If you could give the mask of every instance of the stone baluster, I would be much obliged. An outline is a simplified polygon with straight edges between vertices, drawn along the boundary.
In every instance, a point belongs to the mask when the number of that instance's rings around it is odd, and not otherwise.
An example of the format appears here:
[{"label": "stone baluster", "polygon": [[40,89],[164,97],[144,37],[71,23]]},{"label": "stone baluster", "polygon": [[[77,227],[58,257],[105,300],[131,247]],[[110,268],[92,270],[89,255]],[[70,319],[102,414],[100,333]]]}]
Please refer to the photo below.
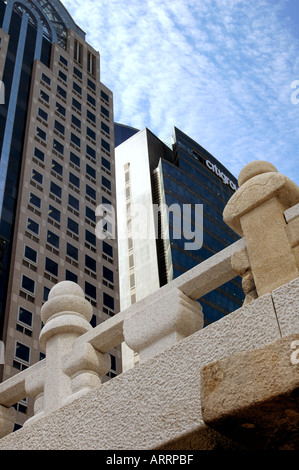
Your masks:
[{"label": "stone baluster", "polygon": [[241,236],[245,238],[247,254],[252,277],[251,284],[248,288],[256,292],[256,296],[261,296],[292,280],[299,275],[298,265],[293,247],[289,239],[288,229],[283,212],[299,202],[299,187],[287,177],[277,172],[276,168],[270,163],[262,161],[254,161],[245,166],[240,173],[238,180],[239,188],[229,201],[223,213],[224,221]]},{"label": "stone baluster", "polygon": [[0,439],[5,436],[11,433],[12,432],[14,427],[16,410],[12,407],[8,408],[2,405],[0,405]]},{"label": "stone baluster", "polygon": [[100,385],[102,377],[109,372],[111,365],[111,359],[109,353],[102,353],[96,350],[90,343],[86,342],[74,347],[71,353],[65,356],[65,361],[63,365],[63,371],[71,378],[72,394],[66,401],[71,401],[92,389]]},{"label": "stone baluster", "polygon": [[131,316],[125,319],[123,328],[125,343],[134,351],[139,353],[140,363],[142,363],[159,353],[163,351],[182,339],[192,334],[202,328],[204,323],[202,308],[198,302],[190,299],[178,289],[174,289],[166,294],[160,299],[150,305],[148,305]]},{"label": "stone baluster", "polygon": [[64,281],[55,285],[51,290],[49,294],[48,300],[43,306],[41,310],[42,321],[45,323],[40,335],[40,343],[41,347],[46,353],[46,364],[44,384],[44,410],[45,414],[58,408],[64,404],[72,394],[72,388],[71,377],[63,371],[64,362],[64,358],[67,354],[72,352],[74,343],[78,337],[92,328],[89,322],[92,316],[92,305],[85,299],[83,291],[78,285],[70,281]]},{"label": "stone baluster", "polygon": [[45,381],[45,377],[46,365],[41,370],[37,371],[34,370],[32,373],[28,373],[25,380],[25,387],[27,395],[34,399],[34,416],[30,418],[26,421],[24,425],[26,426],[34,421],[39,418],[44,417],[44,395]]}]

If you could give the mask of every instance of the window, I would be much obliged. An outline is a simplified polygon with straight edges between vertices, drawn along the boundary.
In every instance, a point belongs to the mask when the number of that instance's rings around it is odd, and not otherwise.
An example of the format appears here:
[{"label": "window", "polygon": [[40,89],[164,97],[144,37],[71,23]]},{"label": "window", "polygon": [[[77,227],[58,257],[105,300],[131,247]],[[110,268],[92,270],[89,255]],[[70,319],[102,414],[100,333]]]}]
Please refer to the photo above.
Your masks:
[{"label": "window", "polygon": [[80,95],[82,95],[82,88],[75,82],[73,82],[73,90],[79,94]]},{"label": "window", "polygon": [[55,262],[49,258],[46,257],[45,264],[45,270],[50,273],[53,274],[56,278],[58,275],[58,263]]},{"label": "window", "polygon": [[63,80],[65,82],[67,82],[67,78],[66,74],[64,74],[60,69],[58,73],[59,78]]},{"label": "window", "polygon": [[105,133],[110,134],[110,129],[108,125],[106,125],[102,120],[101,122],[101,128]]},{"label": "window", "polygon": [[24,253],[24,257],[30,261],[36,264],[37,262],[37,251],[26,245],[25,244]]},{"label": "window", "polygon": [[83,63],[83,47],[79,41],[75,39],[74,46],[74,60],[78,62],[81,66]]},{"label": "window", "polygon": [[82,72],[76,67],[74,67],[73,70],[74,75],[77,76],[81,81],[82,79]]},{"label": "window", "polygon": [[89,103],[94,107],[96,107],[96,101],[91,95],[87,94],[87,102]]},{"label": "window", "polygon": [[65,117],[66,113],[66,111],[65,107],[60,104],[61,103],[56,102],[56,111],[61,114],[61,115]]},{"label": "window", "polygon": [[37,127],[36,130],[36,135],[41,139],[44,141],[46,141],[46,132],[41,129],[42,128]]},{"label": "window", "polygon": [[49,95],[42,90],[40,90],[40,97],[47,103],[49,103]]},{"label": "window", "polygon": [[66,251],[67,255],[71,257],[77,261],[78,259],[78,248],[75,247],[69,243],[67,243],[67,247]]},{"label": "window", "polygon": [[30,193],[29,199],[29,203],[34,206],[38,208],[39,210],[41,207],[41,199],[39,197],[32,193]]},{"label": "window", "polygon": [[44,82],[48,85],[51,85],[51,80],[48,76],[43,73],[42,72],[42,76],[41,77]]},{"label": "window", "polygon": [[113,271],[112,271],[108,268],[105,266],[103,266],[103,277],[109,281],[109,282],[113,283],[114,281],[114,276]]},{"label": "window", "polygon": [[96,191],[88,185],[86,183],[86,194],[91,198],[94,200],[96,200]]},{"label": "window", "polygon": [[27,346],[17,341],[15,345],[15,347],[14,358],[18,360],[17,361],[13,361],[13,366],[21,370],[25,369],[24,368],[23,365],[29,365],[30,357],[30,348]]},{"label": "window", "polygon": [[88,164],[86,164],[86,173],[94,179],[96,179],[96,170]]},{"label": "window", "polygon": [[73,115],[72,114],[72,118],[71,119],[73,124],[80,129],[81,129],[81,123],[80,119],[79,119]]},{"label": "window", "polygon": [[66,99],[67,95],[67,93],[61,86],[57,85],[57,92],[60,96],[61,97],[64,99]]},{"label": "window", "polygon": [[35,222],[35,221],[30,218],[28,218],[27,221],[27,230],[29,230],[35,234],[39,235],[39,224]]},{"label": "window", "polygon": [[135,286],[135,275],[133,272],[130,276],[130,287],[132,290]]},{"label": "window", "polygon": [[81,141],[79,137],[78,137],[73,133],[71,133],[71,142],[72,142],[78,147],[82,146],[81,145]]},{"label": "window", "polygon": [[108,110],[103,106],[101,106],[101,113],[108,118],[109,118],[109,110]]},{"label": "window", "polygon": [[79,211],[79,200],[70,194],[69,194],[68,198],[68,202],[70,206],[74,208],[75,210]]},{"label": "window", "polygon": [[88,145],[86,145],[86,151],[87,155],[91,157],[91,158],[95,160],[96,158],[96,152],[93,148]]},{"label": "window", "polygon": [[110,152],[110,144],[103,139],[101,139],[101,146],[106,150],[109,152]]},{"label": "window", "polygon": [[102,166],[103,166],[108,170],[110,171],[111,169],[110,163],[106,158],[102,157],[101,160],[101,162]]},{"label": "window", "polygon": [[43,300],[45,303],[48,299],[49,294],[50,290],[50,288],[49,288],[45,286],[44,285],[43,294]]},{"label": "window", "polygon": [[69,182],[78,188],[80,187],[80,179],[72,173],[70,171],[69,176]]},{"label": "window", "polygon": [[87,255],[85,255],[85,266],[95,272],[96,272],[96,260]]},{"label": "window", "polygon": [[[27,327],[32,328],[33,322],[33,313],[22,307],[19,307],[18,316],[18,323]],[[23,332],[25,332],[24,330]]]},{"label": "window", "polygon": [[114,310],[114,298],[106,293],[104,291],[103,296],[103,305],[107,307],[112,310]]},{"label": "window", "polygon": [[93,130],[88,127],[87,127],[86,132],[88,137],[89,136],[91,139],[96,140],[96,134]]},{"label": "window", "polygon": [[48,216],[55,220],[55,221],[60,222],[60,215],[61,217],[60,211],[51,205],[49,205],[49,209]]},{"label": "window", "polygon": [[59,142],[55,139],[53,139],[53,149],[58,152],[62,155],[64,154],[64,146]]},{"label": "window", "polygon": [[60,62],[67,67],[68,66],[68,62],[67,59],[65,59],[61,54],[60,56]]},{"label": "window", "polygon": [[48,243],[55,247],[55,248],[59,249],[59,240],[60,242],[59,236],[55,234],[49,230],[48,229],[47,236],[47,243]]},{"label": "window", "polygon": [[67,224],[67,228],[76,234],[80,233],[79,232],[79,224],[70,218],[68,218]]},{"label": "window", "polygon": [[42,119],[47,122],[48,120],[48,113],[43,110],[40,108],[38,108],[38,116]]},{"label": "window", "polygon": [[50,192],[52,193],[59,198],[61,198],[62,194],[62,188],[57,185],[53,182],[51,182],[50,187]]},{"label": "window", "polygon": [[96,221],[95,212],[87,206],[86,207],[86,217],[89,219],[93,222],[95,222]]},{"label": "window", "polygon": [[103,241],[102,242],[102,249],[103,253],[104,253],[110,257],[113,258],[113,247],[110,246],[107,242]]},{"label": "window", "polygon": [[111,183],[106,177],[102,175],[102,185],[106,187],[110,192],[111,189]]},{"label": "window", "polygon": [[96,91],[96,86],[94,82],[88,78],[87,81],[87,85],[94,91]]},{"label": "window", "polygon": [[52,162],[52,170],[54,171],[61,176],[62,176],[63,172],[63,167],[58,162],[53,159]]},{"label": "window", "polygon": [[87,58],[87,69],[89,73],[93,76],[95,76],[96,72],[96,59],[95,55],[88,51]]},{"label": "window", "polygon": [[96,123],[96,117],[91,111],[87,110],[87,118],[94,123]]},{"label": "window", "polygon": [[40,161],[44,162],[45,155],[44,152],[43,152],[37,148],[34,148],[34,156],[38,158]]},{"label": "window", "polygon": [[80,167],[80,158],[77,156],[72,152],[70,152],[70,161],[76,165],[78,167]]},{"label": "window", "polygon": [[76,100],[75,98],[72,98],[72,104],[77,110],[81,112],[81,103]]},{"label": "window", "polygon": [[85,294],[90,297],[94,299],[96,299],[97,298],[96,293],[96,288],[95,286],[91,284],[86,281],[85,282]]},{"label": "window", "polygon": [[65,276],[65,280],[71,281],[77,283],[78,281],[78,276],[76,275],[72,272],[68,270],[66,270]]},{"label": "window", "polygon": [[32,170],[32,179],[38,183],[42,185],[43,183],[43,175],[38,172],[37,170],[33,169]]},{"label": "window", "polygon": [[[64,135],[65,133],[65,129],[64,125],[62,125],[59,121],[55,120],[54,124],[54,128],[61,134]],[[62,151],[61,153],[63,153]]]},{"label": "window", "polygon": [[24,275],[22,275],[21,286],[24,289],[29,292],[34,293],[35,291],[35,281],[32,279]]},{"label": "window", "polygon": [[109,102],[109,97],[102,89],[101,92],[101,98],[103,98],[108,104]]},{"label": "window", "polygon": [[85,240],[89,243],[94,246],[96,246],[96,235],[88,230],[85,230]]}]

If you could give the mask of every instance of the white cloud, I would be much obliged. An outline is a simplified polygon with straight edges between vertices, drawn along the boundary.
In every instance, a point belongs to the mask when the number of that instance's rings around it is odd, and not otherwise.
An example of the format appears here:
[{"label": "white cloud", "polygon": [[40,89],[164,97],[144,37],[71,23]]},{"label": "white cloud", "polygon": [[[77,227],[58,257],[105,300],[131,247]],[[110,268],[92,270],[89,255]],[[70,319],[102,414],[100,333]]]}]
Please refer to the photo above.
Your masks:
[{"label": "white cloud", "polygon": [[188,134],[217,158],[236,176],[246,163],[256,158],[272,161],[284,173],[299,182],[298,144],[299,130],[299,106],[291,103],[291,82],[299,77],[299,43],[287,27],[286,19],[281,20],[284,1],[262,0],[251,2],[243,0],[206,0],[202,3],[195,0],[127,0],[111,0],[95,1],[61,0],[74,19],[87,33],[86,39],[101,53],[101,80],[114,93],[115,120],[124,124],[139,128],[147,127],[163,140],[170,135],[174,125]]}]

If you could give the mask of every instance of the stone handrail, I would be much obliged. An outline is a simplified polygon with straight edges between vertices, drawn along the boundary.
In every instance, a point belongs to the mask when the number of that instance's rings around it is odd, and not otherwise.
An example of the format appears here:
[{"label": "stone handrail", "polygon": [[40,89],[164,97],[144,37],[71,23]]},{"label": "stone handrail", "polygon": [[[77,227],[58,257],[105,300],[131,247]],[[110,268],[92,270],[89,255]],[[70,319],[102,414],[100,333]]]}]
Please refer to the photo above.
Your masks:
[{"label": "stone handrail", "polygon": [[250,302],[297,277],[299,272],[299,187],[279,173],[270,163],[257,161],[247,165],[239,175],[240,188],[229,201],[223,213],[225,222],[239,234],[241,239],[197,266],[149,296],[94,328],[90,324],[92,309],[81,288],[72,282],[65,281],[54,286],[50,292],[48,301],[42,307],[41,314],[44,325],[40,335],[40,345],[46,353],[46,359],[0,384],[0,438],[13,430],[14,410],[11,405],[28,395],[35,399],[34,415],[25,424],[42,417],[101,384],[101,379],[110,369],[109,350],[125,341],[130,348],[139,353],[141,364],[180,340],[203,328],[203,318],[202,307],[197,300],[238,275],[242,276],[242,284],[245,295],[245,303]]}]

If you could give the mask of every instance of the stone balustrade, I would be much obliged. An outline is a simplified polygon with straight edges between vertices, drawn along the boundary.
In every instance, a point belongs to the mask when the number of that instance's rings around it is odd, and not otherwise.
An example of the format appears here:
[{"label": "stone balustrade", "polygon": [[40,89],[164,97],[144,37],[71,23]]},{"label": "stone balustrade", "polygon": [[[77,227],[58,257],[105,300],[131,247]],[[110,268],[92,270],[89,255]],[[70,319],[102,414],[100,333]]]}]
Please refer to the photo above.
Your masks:
[{"label": "stone balustrade", "polygon": [[246,295],[245,304],[258,302],[259,298],[299,277],[299,188],[286,177],[282,175],[268,162],[251,162],[241,172],[239,178],[239,189],[229,201],[224,212],[224,221],[243,238],[200,264],[149,296],[94,328],[89,323],[92,310],[80,287],[69,281],[62,282],[53,287],[41,312],[44,325],[40,335],[40,344],[47,358],[0,384],[0,438],[13,431],[14,411],[12,405],[28,395],[35,399],[34,416],[26,422],[25,426],[33,423],[68,404],[101,385],[101,379],[110,369],[110,358],[107,352],[124,341],[140,355],[140,367],[177,343],[201,330],[203,326],[204,313],[200,304],[200,298],[237,276],[241,274],[243,288]]}]

